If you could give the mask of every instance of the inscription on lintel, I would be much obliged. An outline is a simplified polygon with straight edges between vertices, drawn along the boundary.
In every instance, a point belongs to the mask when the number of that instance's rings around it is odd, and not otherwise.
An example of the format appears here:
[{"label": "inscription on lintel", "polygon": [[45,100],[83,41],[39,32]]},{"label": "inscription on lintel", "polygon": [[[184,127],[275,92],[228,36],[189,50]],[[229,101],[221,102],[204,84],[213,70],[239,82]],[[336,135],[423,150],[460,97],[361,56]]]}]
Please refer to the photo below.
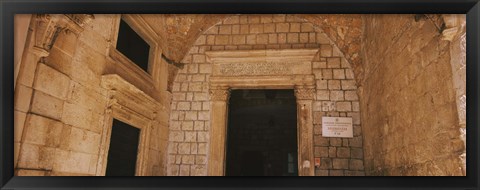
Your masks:
[{"label": "inscription on lintel", "polygon": [[288,62],[255,62],[253,63],[219,63],[213,65],[213,74],[217,75],[238,76],[245,75],[243,76],[266,75],[276,75],[299,74],[311,74],[311,63],[305,62],[296,63]]}]

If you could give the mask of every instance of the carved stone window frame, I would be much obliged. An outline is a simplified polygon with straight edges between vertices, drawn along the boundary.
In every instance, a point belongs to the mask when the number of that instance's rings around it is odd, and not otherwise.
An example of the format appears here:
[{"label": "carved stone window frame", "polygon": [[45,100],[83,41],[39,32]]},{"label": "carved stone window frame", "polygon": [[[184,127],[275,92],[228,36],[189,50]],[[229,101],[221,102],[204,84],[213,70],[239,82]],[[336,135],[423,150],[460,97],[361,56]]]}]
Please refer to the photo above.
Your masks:
[{"label": "carved stone window frame", "polygon": [[[298,170],[300,176],[314,176],[313,123],[313,112],[312,108],[315,94],[315,80],[312,70],[312,61],[319,49],[291,49],[289,50],[251,50],[229,51],[214,51],[206,52],[207,60],[212,63],[212,75],[210,79],[211,119],[209,151],[208,162],[208,176],[220,176],[225,175],[226,143],[228,112],[228,103],[231,89],[294,89],[297,103],[297,133]],[[239,64],[253,71],[241,71],[224,69],[235,64]],[[226,64],[233,64],[228,66],[223,66]],[[284,66],[288,68],[276,68]]]},{"label": "carved stone window frame", "polygon": [[151,132],[154,124],[157,122],[156,119],[157,110],[160,106],[155,100],[119,76],[114,74],[102,76],[101,86],[107,90],[108,98],[109,98],[107,106],[103,129],[96,175],[99,176],[104,176],[106,172],[112,127],[113,119],[116,119],[139,129],[140,129],[140,136],[138,146],[137,158],[135,176],[145,176],[147,171],[148,158],[148,152],[150,145]]},{"label": "carved stone window frame", "polygon": [[[107,51],[110,64],[107,67],[105,74],[117,74],[121,76],[131,83],[153,96],[151,92],[155,86],[156,91],[166,91],[167,87],[168,65],[162,61],[161,56],[163,52],[159,45],[160,37],[139,14],[124,14],[122,15],[117,15],[111,36],[110,46]],[[125,21],[131,28],[149,44],[150,48],[148,62],[148,71],[143,70],[115,48],[116,46],[118,38],[120,23],[121,20]]]}]

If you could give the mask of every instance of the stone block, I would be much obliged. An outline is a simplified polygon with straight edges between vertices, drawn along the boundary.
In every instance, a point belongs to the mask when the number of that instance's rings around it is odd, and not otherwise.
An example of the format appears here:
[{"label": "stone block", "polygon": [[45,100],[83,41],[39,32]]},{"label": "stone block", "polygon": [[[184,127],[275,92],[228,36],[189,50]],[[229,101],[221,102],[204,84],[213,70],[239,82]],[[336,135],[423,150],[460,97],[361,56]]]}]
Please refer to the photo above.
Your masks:
[{"label": "stone block", "polygon": [[249,34],[249,25],[240,25],[240,34]]},{"label": "stone block", "polygon": [[194,54],[193,56],[192,54],[192,62],[195,63],[204,63],[206,62],[206,58],[205,55]]},{"label": "stone block", "polygon": [[209,136],[208,132],[198,132],[198,142],[208,142],[209,138]]},{"label": "stone block", "polygon": [[331,57],[333,58],[327,58],[327,67],[329,68],[333,68],[333,69],[337,68],[341,68],[340,58],[336,57]]},{"label": "stone block", "polygon": [[252,45],[256,44],[256,39],[257,35],[251,34],[252,35],[247,35],[246,42],[247,40],[247,44],[251,44]]},{"label": "stone block", "polygon": [[330,145],[331,146],[335,146],[337,147],[342,146],[342,139],[340,138],[331,138],[329,139]]},{"label": "stone block", "polygon": [[309,34],[307,33],[300,33],[299,36],[299,42],[302,43],[308,43],[309,41]]},{"label": "stone block", "polygon": [[332,46],[330,45],[323,45],[323,43],[320,47],[320,56],[323,57],[331,57],[332,55]]},{"label": "stone block", "polygon": [[[66,172],[82,174],[90,174],[90,167],[92,160],[94,163],[96,159],[93,159],[97,156],[93,155],[84,153],[69,151],[58,149],[57,148],[54,155],[55,159],[53,169],[55,171],[62,172]],[[76,167],[71,167],[74,166]]]},{"label": "stone block", "polygon": [[279,33],[277,36],[278,43],[281,44],[285,44],[287,42],[287,38],[286,33]]},{"label": "stone block", "polygon": [[[206,39],[206,44],[209,45],[214,45],[215,43],[215,36],[213,35],[208,35]],[[213,27],[212,29],[206,31],[212,31]]]},{"label": "stone block", "polygon": [[345,79],[345,74],[344,69],[333,69],[333,78],[336,79]]},{"label": "stone block", "polygon": [[43,146],[41,145],[35,145],[27,143],[24,143],[21,148],[17,167],[18,168],[43,169],[47,170],[51,170],[53,166],[53,161],[55,152],[55,148]]},{"label": "stone block", "polygon": [[251,24],[249,27],[249,33],[252,34],[256,34],[263,33],[264,27],[263,29],[263,24]]},{"label": "stone block", "polygon": [[290,23],[277,23],[276,26],[276,32],[279,33],[285,33],[289,32],[290,25],[288,24]]},{"label": "stone block", "polygon": [[363,159],[363,149],[361,148],[351,148],[351,158],[362,159]]},{"label": "stone block", "polygon": [[34,84],[34,88],[45,93],[53,96],[60,99],[65,100],[70,86],[70,78],[64,74],[44,64],[38,64],[37,72],[37,76]]},{"label": "stone block", "polygon": [[[316,33],[314,32],[310,32],[309,35],[309,43],[314,44],[316,44]],[[317,46],[318,48],[318,45]]]},{"label": "stone block", "polygon": [[15,176],[46,176],[46,172],[48,171],[42,170],[44,171],[40,170],[36,170],[24,169],[17,169],[16,172]]},{"label": "stone block", "polygon": [[349,112],[347,115],[350,117],[352,117],[352,121],[354,125],[360,125],[361,123],[360,113],[356,112]]},{"label": "stone block", "polygon": [[337,90],[341,89],[340,80],[328,80],[328,89],[331,90]]},{"label": "stone block", "polygon": [[211,64],[199,64],[199,73],[203,73],[210,74],[212,72],[212,68]]},{"label": "stone block", "polygon": [[188,90],[192,92],[198,92],[202,91],[202,87],[203,83],[199,82],[191,82],[189,85],[189,86]]},{"label": "stone block", "polygon": [[344,171],[342,170],[330,170],[329,173],[330,175],[328,176],[344,176]]},{"label": "stone block", "polygon": [[[330,40],[326,35],[325,33],[317,33],[316,38],[317,36],[317,43],[324,45],[328,45],[330,44]],[[326,51],[325,53],[327,53]]]},{"label": "stone block", "polygon": [[26,143],[38,145],[43,146],[53,147],[57,147],[60,143],[61,139],[61,134],[63,127],[63,123],[44,117],[38,115],[32,114],[28,114],[27,120],[25,124],[24,135],[24,142]]},{"label": "stone block", "polygon": [[238,24],[240,19],[241,18],[237,15],[235,16],[233,16],[229,17],[222,22],[225,24]]},{"label": "stone block", "polygon": [[196,101],[207,101],[208,99],[208,94],[206,93],[195,92],[194,95],[193,100]]},{"label": "stone block", "polygon": [[179,176],[189,176],[190,174],[190,165],[180,165],[180,169]]},{"label": "stone block", "polygon": [[62,116],[63,108],[64,101],[39,91],[34,91],[31,109],[32,112],[40,115],[60,120],[61,116]]},{"label": "stone block", "polygon": [[194,130],[199,131],[205,130],[204,129],[204,125],[205,125],[203,121],[195,121],[194,124]]},{"label": "stone block", "polygon": [[325,62],[319,61],[316,61],[312,62],[312,67],[315,68],[327,68],[327,63]]},{"label": "stone block", "polygon": [[198,120],[204,120],[202,121],[209,120],[210,120],[210,112],[208,111],[199,111],[198,114]]},{"label": "stone block", "polygon": [[268,34],[258,34],[256,40],[257,40],[257,44],[267,44],[269,39],[268,36]]},{"label": "stone block", "polygon": [[365,176],[365,172],[361,171],[345,171],[345,176]]},{"label": "stone block", "polygon": [[207,153],[207,144],[205,143],[199,143],[198,146],[198,154],[201,154],[206,155]]},{"label": "stone block", "polygon": [[191,143],[179,143],[178,148],[178,153],[181,154],[190,154]]},{"label": "stone block", "polygon": [[360,135],[359,137],[355,137],[351,139],[349,139],[349,146],[354,147],[361,148],[363,147],[363,143],[362,138]]},{"label": "stone block", "polygon": [[317,146],[329,146],[329,138],[323,137],[320,135],[315,135],[314,138],[314,145]]},{"label": "stone block", "polygon": [[258,15],[248,15],[248,23],[252,24],[255,23],[260,23],[260,17],[262,16]]},{"label": "stone block", "polygon": [[319,169],[331,169],[333,168],[332,163],[332,159],[330,158],[321,158],[320,166]]},{"label": "stone block", "polygon": [[315,176],[329,176],[329,170],[315,170]]},{"label": "stone block", "polygon": [[179,174],[179,165],[169,165],[167,168],[167,174],[170,176],[178,176]]},{"label": "stone block", "polygon": [[354,79],[354,74],[352,70],[350,69],[345,69],[345,73],[346,79]]},{"label": "stone block", "polygon": [[197,111],[202,110],[202,102],[192,102],[191,105],[191,110],[193,111]]},{"label": "stone block", "polygon": [[200,35],[197,39],[195,43],[195,45],[205,45],[206,43],[207,38],[206,35]]},{"label": "stone block", "polygon": [[245,44],[246,42],[246,35],[233,35],[232,38],[232,44],[238,45]]},{"label": "stone block", "polygon": [[171,131],[169,135],[169,140],[173,142],[183,142],[185,138],[184,133],[183,131]]},{"label": "stone block", "polygon": [[26,113],[18,111],[14,111],[14,142],[19,142],[21,141],[24,128],[26,119]]},{"label": "stone block", "polygon": [[335,147],[328,147],[328,157],[333,158],[337,157],[337,148]]},{"label": "stone block", "polygon": [[287,43],[299,43],[299,34],[297,33],[288,33],[287,36]]},{"label": "stone block", "polygon": [[300,32],[300,27],[301,27],[300,23],[290,23],[290,32],[295,33],[296,33]]},{"label": "stone block", "polygon": [[273,19],[271,15],[261,15],[260,18],[261,21],[259,22],[264,23],[272,23],[273,21]]},{"label": "stone block", "polygon": [[313,124],[321,124],[322,122],[322,116],[325,114],[322,112],[317,111],[313,112]]},{"label": "stone block", "polygon": [[328,151],[328,147],[315,147],[314,150],[314,156],[317,157],[327,157],[329,152]]},{"label": "stone block", "polygon": [[238,25],[232,25],[232,34],[240,34],[240,25],[236,24]]},{"label": "stone block", "polygon": [[202,105],[202,110],[210,110],[210,102],[203,102]]},{"label": "stone block", "polygon": [[364,170],[363,160],[353,159],[351,159],[349,165],[349,169],[352,170]]},{"label": "stone block", "polygon": [[332,69],[322,69],[322,79],[324,80],[329,79],[333,79]]},{"label": "stone block", "polygon": [[313,110],[314,112],[318,112],[322,111],[322,103],[318,101],[315,101],[313,104]]},{"label": "stone block", "polygon": [[215,38],[215,45],[226,45],[230,43],[230,36],[228,35],[217,35]]},{"label": "stone block", "polygon": [[333,160],[332,158],[333,168],[334,169],[349,169],[349,159],[334,158]]},{"label": "stone block", "polygon": [[196,143],[192,143],[191,146],[191,154],[197,154],[198,152],[198,144]]},{"label": "stone block", "polygon": [[185,134],[185,142],[196,142],[196,138],[197,138],[196,132],[186,131]]},{"label": "stone block", "polygon": [[329,100],[330,98],[329,99],[329,94],[330,94],[328,90],[317,90],[317,97],[316,95],[317,100]]},{"label": "stone block", "polygon": [[192,121],[184,121],[182,122],[181,123],[181,130],[186,131],[194,130],[193,129],[194,122]]},{"label": "stone block", "polygon": [[[345,90],[355,90],[356,88],[356,84],[355,80],[341,80],[342,89]],[[335,77],[335,74],[334,75]]]},{"label": "stone block", "polygon": [[[345,91],[345,100],[351,101],[355,101],[358,100],[357,92],[355,91]],[[357,110],[352,110],[355,111],[359,111],[358,106],[358,101],[357,104]],[[353,108],[353,105],[352,106]]]},{"label": "stone block", "polygon": [[15,90],[14,103],[15,110],[21,111],[24,112],[28,112],[30,107],[31,98],[32,98],[33,89],[29,87],[25,86],[21,84],[17,84],[17,86]]},{"label": "stone block", "polygon": [[276,23],[281,22],[285,22],[286,18],[286,15],[284,14],[274,14],[273,17],[273,22]]},{"label": "stone block", "polygon": [[65,127],[66,131],[61,133],[64,138],[62,143],[64,143],[68,144],[68,150],[78,152],[92,154],[97,154],[99,150],[100,145],[101,135],[90,131],[74,127],[67,126]]},{"label": "stone block", "polygon": [[185,118],[185,120],[193,120],[193,121],[197,120],[198,116],[197,118],[197,111],[186,111]]},{"label": "stone block", "polygon": [[194,74],[196,75],[192,75],[192,77],[191,81],[194,82],[205,82],[205,78],[206,78],[204,74]]},{"label": "stone block", "polygon": [[207,157],[203,155],[197,155],[195,158],[195,164],[206,164],[207,162]]},{"label": "stone block", "polygon": [[312,24],[310,23],[302,23],[301,26],[301,32],[314,32],[314,29]]},{"label": "stone block", "polygon": [[275,24],[273,23],[266,23],[268,24],[264,24],[264,33],[275,33]]},{"label": "stone block", "polygon": [[330,100],[333,101],[343,101],[344,99],[344,92],[339,90],[334,90],[330,91]]},{"label": "stone block", "polygon": [[316,82],[316,86],[317,90],[324,90],[328,89],[328,80],[317,80]]},{"label": "stone block", "polygon": [[177,110],[189,110],[191,109],[190,106],[191,105],[190,102],[178,102],[177,105]]},{"label": "stone block", "polygon": [[342,147],[338,147],[337,150],[337,157],[340,158],[349,158],[350,156],[350,148]]},{"label": "stone block", "polygon": [[232,32],[232,26],[230,25],[220,25],[219,28],[219,34],[231,34]]},{"label": "stone block", "polygon": [[345,112],[350,111],[352,110],[351,106],[351,102],[337,102],[336,105],[337,111],[341,112]]}]

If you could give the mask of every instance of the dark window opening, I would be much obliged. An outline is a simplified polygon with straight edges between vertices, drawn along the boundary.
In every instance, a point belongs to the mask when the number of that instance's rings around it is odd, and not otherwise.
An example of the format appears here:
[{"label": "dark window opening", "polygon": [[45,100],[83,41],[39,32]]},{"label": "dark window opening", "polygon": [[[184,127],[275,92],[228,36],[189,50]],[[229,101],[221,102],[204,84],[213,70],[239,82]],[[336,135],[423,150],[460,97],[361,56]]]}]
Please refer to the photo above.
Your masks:
[{"label": "dark window opening", "polygon": [[106,176],[135,176],[136,165],[137,159],[137,154],[139,142],[139,136],[140,130],[127,124],[115,119],[113,121],[110,144],[107,161]]},{"label": "dark window opening", "polygon": [[150,48],[149,44],[138,35],[123,19],[120,22],[119,32],[117,41],[117,45],[116,47],[118,51],[119,51],[137,65],[141,68],[148,73],[148,66],[149,52]]},{"label": "dark window opening", "polygon": [[225,175],[229,176],[298,176],[297,159],[297,126],[296,101],[293,90],[232,90],[229,105],[227,136],[226,161]]}]

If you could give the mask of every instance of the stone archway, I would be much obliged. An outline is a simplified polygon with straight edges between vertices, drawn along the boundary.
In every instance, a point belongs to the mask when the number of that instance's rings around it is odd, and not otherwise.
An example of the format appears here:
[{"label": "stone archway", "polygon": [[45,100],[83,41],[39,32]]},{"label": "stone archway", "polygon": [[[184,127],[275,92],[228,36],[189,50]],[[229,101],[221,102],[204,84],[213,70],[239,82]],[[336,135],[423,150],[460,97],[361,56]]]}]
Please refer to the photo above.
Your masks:
[{"label": "stone archway", "polygon": [[298,145],[298,167],[299,175],[304,176],[314,176],[313,157],[313,132],[312,105],[314,100],[315,90],[315,80],[312,71],[312,60],[319,49],[285,49],[283,50],[248,50],[226,51],[214,51],[206,52],[207,57],[207,61],[212,63],[212,74],[209,81],[211,102],[211,121],[210,142],[208,164],[208,176],[220,176],[225,174],[225,140],[226,134],[229,93],[231,89],[294,89],[297,101],[297,123]]}]

